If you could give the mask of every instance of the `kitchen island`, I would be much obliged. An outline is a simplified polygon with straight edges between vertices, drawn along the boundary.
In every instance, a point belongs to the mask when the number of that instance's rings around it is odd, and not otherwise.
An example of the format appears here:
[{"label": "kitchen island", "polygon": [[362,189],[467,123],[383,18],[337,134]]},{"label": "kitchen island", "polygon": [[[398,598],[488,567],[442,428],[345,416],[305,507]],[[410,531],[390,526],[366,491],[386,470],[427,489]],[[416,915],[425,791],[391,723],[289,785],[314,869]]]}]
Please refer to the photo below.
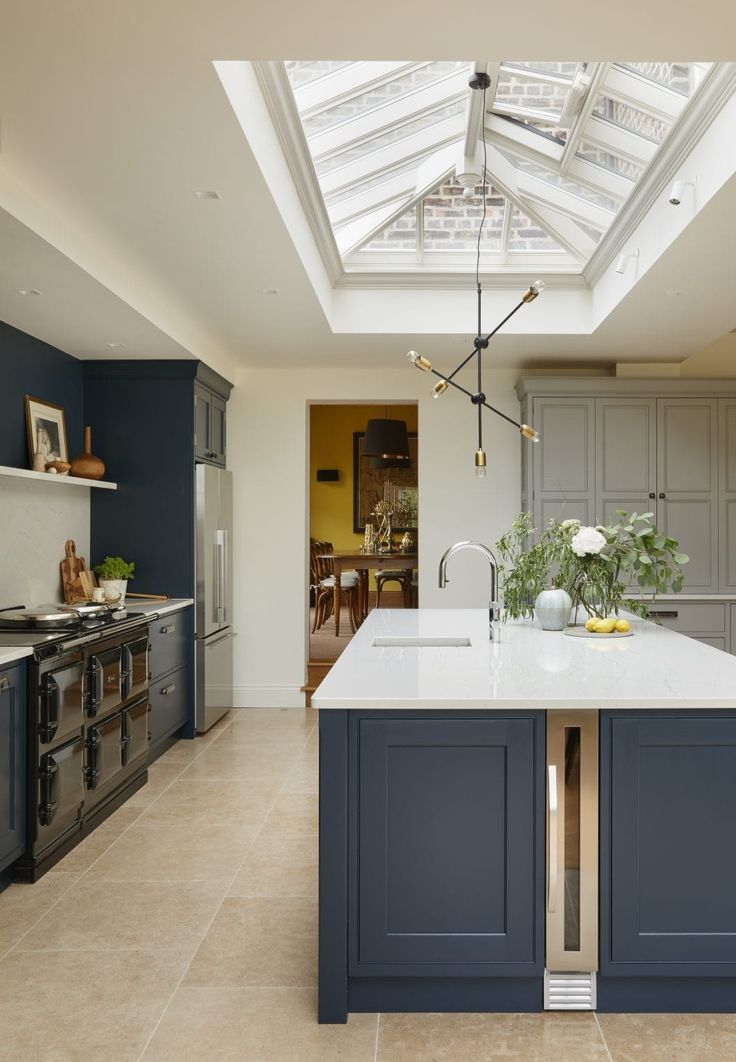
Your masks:
[{"label": "kitchen island", "polygon": [[339,1022],[355,1011],[533,1011],[545,1008],[621,1011],[736,1011],[736,658],[645,621],[632,621],[632,637],[577,638],[542,630],[530,620],[505,624],[497,641],[489,642],[488,613],[480,610],[379,610],[372,613],[312,698],[320,713],[320,1022]]}]

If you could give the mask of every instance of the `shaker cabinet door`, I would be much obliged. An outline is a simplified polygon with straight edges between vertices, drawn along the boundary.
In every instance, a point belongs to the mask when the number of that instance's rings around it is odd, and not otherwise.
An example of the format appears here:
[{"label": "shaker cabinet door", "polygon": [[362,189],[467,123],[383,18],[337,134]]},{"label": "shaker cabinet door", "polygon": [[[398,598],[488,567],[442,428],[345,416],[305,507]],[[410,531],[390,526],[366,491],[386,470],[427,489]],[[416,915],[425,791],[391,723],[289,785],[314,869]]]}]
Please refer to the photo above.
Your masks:
[{"label": "shaker cabinet door", "polygon": [[350,972],[362,976],[537,976],[543,971],[543,741],[543,716],[526,714],[508,718],[361,718],[354,721],[357,750],[357,785],[352,858]]},{"label": "shaker cabinet door", "polygon": [[21,665],[0,671],[0,870],[4,869],[23,852],[25,845],[26,823],[25,814],[26,754],[26,705],[25,662]]},{"label": "shaker cabinet door", "polygon": [[207,389],[195,384],[194,391],[194,413],[195,457],[202,460],[209,460],[210,445],[212,430],[212,395]]},{"label": "shaker cabinet door", "polygon": [[670,536],[678,540],[681,549],[691,559],[684,569],[684,593],[718,593],[718,492],[717,399],[689,398],[658,399],[657,424],[658,428],[657,525]]},{"label": "shaker cabinet door", "polygon": [[606,975],[639,976],[736,976],[736,712],[709,713],[601,713],[601,972]]},{"label": "shaker cabinet door", "polygon": [[631,398],[601,398],[596,400],[596,520],[608,524],[620,522],[619,510],[641,513],[656,512],[656,400]]},{"label": "shaker cabinet door", "polygon": [[578,518],[584,524],[595,523],[595,398],[558,398],[546,397],[533,400],[533,422],[544,443],[534,450],[533,490],[534,498],[533,507],[535,526],[540,529],[546,526],[550,519]]},{"label": "shaker cabinet door", "polygon": [[736,594],[736,399],[720,399],[718,413],[720,442],[719,451],[720,483],[720,593]]}]

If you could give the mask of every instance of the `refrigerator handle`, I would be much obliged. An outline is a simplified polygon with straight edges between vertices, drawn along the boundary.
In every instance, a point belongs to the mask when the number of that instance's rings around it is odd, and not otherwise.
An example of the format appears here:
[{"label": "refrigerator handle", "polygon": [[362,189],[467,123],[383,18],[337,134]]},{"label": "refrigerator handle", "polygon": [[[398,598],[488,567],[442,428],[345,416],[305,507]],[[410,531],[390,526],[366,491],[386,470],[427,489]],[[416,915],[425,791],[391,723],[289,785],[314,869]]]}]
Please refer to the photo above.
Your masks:
[{"label": "refrigerator handle", "polygon": [[548,767],[548,897],[547,909],[549,913],[555,913],[557,902],[558,870],[558,809],[557,786],[557,766],[551,763]]},{"label": "refrigerator handle", "polygon": [[225,622],[225,552],[226,532],[218,529],[215,534],[215,550],[216,560],[215,569],[216,573],[215,580],[215,621],[219,623]]},{"label": "refrigerator handle", "polygon": [[222,552],[221,556],[222,568],[222,597],[221,604],[223,615],[223,623],[230,623],[230,614],[228,583],[228,530],[222,530]]}]

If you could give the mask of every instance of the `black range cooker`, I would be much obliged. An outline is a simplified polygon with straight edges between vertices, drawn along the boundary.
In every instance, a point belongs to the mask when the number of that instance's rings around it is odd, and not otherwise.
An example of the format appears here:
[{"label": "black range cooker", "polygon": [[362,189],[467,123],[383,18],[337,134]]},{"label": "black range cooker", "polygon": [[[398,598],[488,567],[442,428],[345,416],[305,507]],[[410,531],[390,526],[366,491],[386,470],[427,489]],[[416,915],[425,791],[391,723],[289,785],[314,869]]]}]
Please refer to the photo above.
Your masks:
[{"label": "black range cooker", "polygon": [[52,605],[0,611],[0,646],[29,646],[34,651],[29,668],[28,738],[27,851],[12,867],[16,880],[35,881],[146,781],[148,757],[148,617],[115,606],[92,604],[69,606]]}]

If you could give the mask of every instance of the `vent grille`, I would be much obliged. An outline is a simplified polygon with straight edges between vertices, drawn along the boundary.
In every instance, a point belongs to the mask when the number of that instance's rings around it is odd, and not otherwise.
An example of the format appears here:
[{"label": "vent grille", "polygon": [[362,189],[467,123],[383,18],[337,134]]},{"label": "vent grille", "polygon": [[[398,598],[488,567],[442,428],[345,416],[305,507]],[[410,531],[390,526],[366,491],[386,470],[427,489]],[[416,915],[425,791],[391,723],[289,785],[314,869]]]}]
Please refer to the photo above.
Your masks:
[{"label": "vent grille", "polygon": [[553,972],[545,971],[544,982],[544,1002],[545,1010],[596,1010],[596,976],[594,972]]}]

